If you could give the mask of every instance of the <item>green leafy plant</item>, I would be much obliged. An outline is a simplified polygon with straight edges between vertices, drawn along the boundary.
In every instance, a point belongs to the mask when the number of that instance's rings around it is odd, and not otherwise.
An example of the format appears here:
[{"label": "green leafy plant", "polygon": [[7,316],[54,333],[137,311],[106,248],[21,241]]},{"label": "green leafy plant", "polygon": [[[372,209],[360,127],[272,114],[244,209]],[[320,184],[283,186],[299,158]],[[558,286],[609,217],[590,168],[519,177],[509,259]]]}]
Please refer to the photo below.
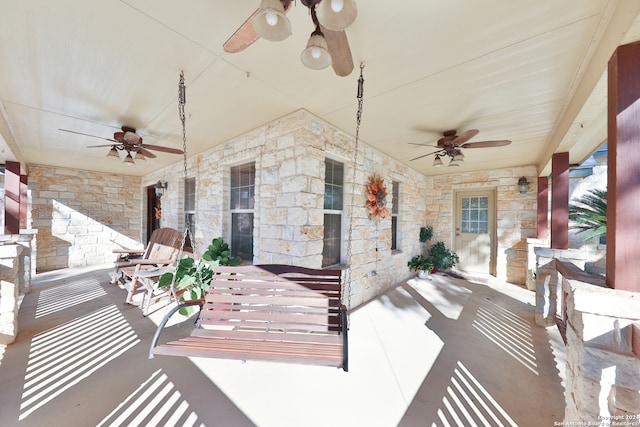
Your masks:
[{"label": "green leafy plant", "polygon": [[[214,273],[214,268],[219,265],[235,266],[240,264],[240,258],[236,257],[231,257],[229,247],[222,237],[214,238],[202,256],[202,260],[196,260],[189,256],[184,256],[178,263],[174,271],[165,273],[159,278],[159,287],[168,287],[173,283],[177,292],[181,293],[180,301],[202,299],[208,289]],[[184,315],[189,315],[192,311],[192,307],[187,307],[178,311]]]},{"label": "green leafy plant", "polygon": [[444,242],[439,241],[430,246],[428,257],[432,258],[435,269],[440,270],[447,270],[454,267],[459,262],[459,256],[454,252],[449,249],[445,246]]},{"label": "green leafy plant", "polygon": [[571,228],[579,230],[578,232],[585,241],[596,240],[606,235],[607,221],[607,191],[600,189],[592,189],[569,205],[569,219],[572,223]]},{"label": "green leafy plant", "polygon": [[426,242],[431,240],[433,236],[433,228],[430,226],[425,226],[420,228],[419,239],[421,243],[426,243]]},{"label": "green leafy plant", "polygon": [[420,254],[413,257],[407,264],[410,270],[416,272],[422,270],[427,272],[431,272],[434,267],[433,259],[422,254]]}]

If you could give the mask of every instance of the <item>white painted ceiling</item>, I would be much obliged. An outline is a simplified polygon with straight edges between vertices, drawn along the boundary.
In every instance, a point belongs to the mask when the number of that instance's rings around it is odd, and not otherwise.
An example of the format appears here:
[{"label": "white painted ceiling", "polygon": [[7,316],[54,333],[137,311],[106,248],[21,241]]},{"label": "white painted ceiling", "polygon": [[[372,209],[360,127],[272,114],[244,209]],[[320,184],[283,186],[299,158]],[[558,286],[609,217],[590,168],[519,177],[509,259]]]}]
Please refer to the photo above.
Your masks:
[{"label": "white painted ceiling", "polygon": [[0,156],[24,164],[43,164],[140,176],[181,160],[181,156],[159,153],[157,157],[131,167],[106,156],[108,149],[86,147],[109,142],[59,131],[63,129],[109,138],[123,125],[136,127],[146,143],[182,148],[181,124],[178,118],[177,88],[180,71],[184,71],[187,89],[187,150],[190,156],[303,107],[351,135],[355,134],[359,64],[363,62],[365,80],[361,140],[426,175],[452,172],[452,168],[433,168],[433,157],[409,161],[431,149],[408,143],[434,144],[444,130],[481,130],[470,142],[499,139],[513,140],[508,147],[467,150],[464,164],[457,172],[536,164],[540,173],[546,173],[553,152],[570,151],[573,164],[582,161],[606,139],[606,64],[616,46],[639,39],[637,20],[640,8],[638,0],[408,0],[402,1],[358,0],[358,19],[346,30],[356,67],[349,77],[337,77],[330,68],[317,72],[304,67],[298,58],[313,27],[307,8],[298,1],[288,14],[294,34],[280,43],[260,40],[241,53],[224,53],[222,45],[245,19],[259,7],[259,0],[90,0],[0,0]]}]

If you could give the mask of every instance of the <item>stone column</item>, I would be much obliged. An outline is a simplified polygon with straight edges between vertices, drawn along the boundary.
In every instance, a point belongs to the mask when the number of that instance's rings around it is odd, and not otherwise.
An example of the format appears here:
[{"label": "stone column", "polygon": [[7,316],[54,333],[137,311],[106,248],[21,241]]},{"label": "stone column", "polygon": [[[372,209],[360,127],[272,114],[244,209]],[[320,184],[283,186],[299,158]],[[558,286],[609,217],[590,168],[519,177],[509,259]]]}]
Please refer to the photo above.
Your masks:
[{"label": "stone column", "polygon": [[9,244],[7,245],[0,245],[0,344],[11,344],[15,339],[18,332],[18,313],[20,297],[20,284],[22,275],[20,258],[23,246],[16,244]]}]

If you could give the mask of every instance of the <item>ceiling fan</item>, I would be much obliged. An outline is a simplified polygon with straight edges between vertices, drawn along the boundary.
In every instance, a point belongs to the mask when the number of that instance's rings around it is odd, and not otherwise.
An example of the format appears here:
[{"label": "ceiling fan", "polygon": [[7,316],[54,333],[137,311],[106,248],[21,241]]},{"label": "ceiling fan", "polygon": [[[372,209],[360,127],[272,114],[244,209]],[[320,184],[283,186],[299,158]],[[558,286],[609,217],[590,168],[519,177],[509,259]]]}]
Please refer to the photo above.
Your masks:
[{"label": "ceiling fan", "polygon": [[480,130],[474,129],[466,131],[459,135],[456,130],[450,130],[443,132],[443,137],[438,140],[436,145],[432,145],[416,143],[410,143],[410,144],[437,148],[437,150],[430,153],[419,156],[410,160],[411,161],[417,160],[430,155],[435,155],[433,166],[443,166],[442,158],[447,156],[451,158],[448,166],[460,166],[464,159],[464,155],[461,149],[497,147],[509,145],[512,141],[508,140],[499,140],[472,142],[466,142],[478,134]]},{"label": "ceiling fan", "polygon": [[142,137],[136,133],[136,129],[128,126],[122,126],[120,131],[115,132],[112,139],[65,129],[58,129],[61,131],[105,140],[111,142],[110,144],[88,146],[87,148],[106,147],[111,147],[107,156],[120,158],[118,151],[126,151],[127,155],[125,157],[124,162],[128,164],[135,164],[133,155],[135,155],[135,160],[146,160],[147,157],[152,158],[158,157],[150,150],[174,154],[181,154],[185,153],[181,150],[173,148],[143,143]]},{"label": "ceiling fan", "polygon": [[[301,54],[301,60],[306,67],[313,69],[323,69],[331,65],[335,73],[339,76],[348,76],[354,68],[350,47],[344,30],[354,21],[357,14],[355,0],[301,0],[301,4],[309,8],[315,29],[311,34],[306,47]],[[259,38],[275,41],[285,40],[291,33],[291,24],[285,15],[291,8],[292,0],[261,0],[261,5],[235,32],[223,45],[225,51],[231,53],[240,52],[252,44]]]}]

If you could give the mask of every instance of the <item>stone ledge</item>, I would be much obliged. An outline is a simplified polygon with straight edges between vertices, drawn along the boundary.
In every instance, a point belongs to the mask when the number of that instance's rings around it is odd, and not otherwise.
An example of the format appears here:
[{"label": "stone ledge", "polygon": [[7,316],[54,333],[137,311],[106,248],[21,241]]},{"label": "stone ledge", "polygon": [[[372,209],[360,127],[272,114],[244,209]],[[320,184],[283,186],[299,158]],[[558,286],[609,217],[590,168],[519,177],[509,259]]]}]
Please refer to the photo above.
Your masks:
[{"label": "stone ledge", "polygon": [[634,321],[640,321],[640,293],[612,289],[604,287],[596,286],[576,280],[568,279],[564,281],[566,294],[572,295],[574,304],[573,309],[584,313],[589,313],[618,318],[625,318]]}]

